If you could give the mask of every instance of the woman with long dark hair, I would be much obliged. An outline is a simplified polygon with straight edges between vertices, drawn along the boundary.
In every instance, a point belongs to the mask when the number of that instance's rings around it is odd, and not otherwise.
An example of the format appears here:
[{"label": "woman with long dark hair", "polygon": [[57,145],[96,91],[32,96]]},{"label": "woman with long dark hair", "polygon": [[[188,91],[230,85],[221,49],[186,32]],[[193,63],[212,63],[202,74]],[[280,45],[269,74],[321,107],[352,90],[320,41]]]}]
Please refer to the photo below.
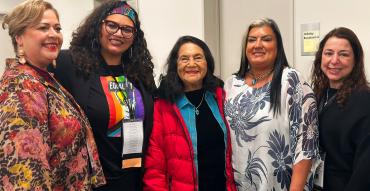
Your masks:
[{"label": "woman with long dark hair", "polygon": [[196,190],[215,191],[235,190],[231,166],[231,149],[229,131],[223,113],[223,103],[224,93],[222,88],[223,82],[214,75],[214,60],[208,46],[200,39],[190,36],[182,36],[176,43],[171,51],[167,61],[167,72],[160,82],[159,91],[159,99],[155,100],[153,130],[149,143],[145,166],[144,189],[149,191],[166,190],[192,191]]},{"label": "woman with long dark hair", "polygon": [[289,67],[284,50],[282,38],[277,24],[272,19],[264,18],[253,21],[247,30],[243,45],[240,67],[239,71],[225,82],[226,99],[225,114],[230,125],[233,154],[233,164],[235,181],[239,190],[312,190],[312,177],[311,166],[318,154],[318,147],[317,110],[315,98],[311,88],[303,79],[297,71]]},{"label": "woman with long dark hair", "polygon": [[63,51],[58,58],[55,70],[55,76],[75,98],[85,111],[92,126],[104,172],[107,181],[107,185],[96,190],[140,190],[143,161],[147,143],[152,127],[152,121],[153,103],[152,94],[156,88],[153,76],[153,65],[140,24],[137,12],[124,1],[106,1],[92,12],[73,34],[71,45],[68,51]]},{"label": "woman with long dark hair", "polygon": [[370,90],[368,81],[366,79],[364,68],[364,53],[360,41],[353,31],[344,27],[340,27],[332,30],[324,37],[320,43],[314,62],[314,67],[312,78],[315,96],[319,102],[319,119],[320,145],[324,154],[323,158],[324,162],[323,170],[323,186],[324,190],[332,191],[348,190],[355,191],[366,190],[370,190],[370,165],[367,165],[370,160]]}]

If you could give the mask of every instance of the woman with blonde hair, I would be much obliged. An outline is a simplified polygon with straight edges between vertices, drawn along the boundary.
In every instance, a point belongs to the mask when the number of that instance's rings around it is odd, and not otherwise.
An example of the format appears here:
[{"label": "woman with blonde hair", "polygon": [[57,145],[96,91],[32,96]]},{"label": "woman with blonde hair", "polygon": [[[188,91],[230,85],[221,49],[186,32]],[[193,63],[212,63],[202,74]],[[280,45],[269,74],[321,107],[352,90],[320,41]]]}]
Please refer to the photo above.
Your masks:
[{"label": "woman with blonde hair", "polygon": [[8,59],[6,69],[0,81],[0,189],[10,190],[90,190],[94,187],[104,184],[105,180],[98,156],[90,125],[84,113],[72,97],[46,70],[49,64],[57,58],[63,41],[58,13],[50,3],[40,0],[28,0],[16,6],[12,12],[4,18],[3,27],[8,29],[18,59]]}]

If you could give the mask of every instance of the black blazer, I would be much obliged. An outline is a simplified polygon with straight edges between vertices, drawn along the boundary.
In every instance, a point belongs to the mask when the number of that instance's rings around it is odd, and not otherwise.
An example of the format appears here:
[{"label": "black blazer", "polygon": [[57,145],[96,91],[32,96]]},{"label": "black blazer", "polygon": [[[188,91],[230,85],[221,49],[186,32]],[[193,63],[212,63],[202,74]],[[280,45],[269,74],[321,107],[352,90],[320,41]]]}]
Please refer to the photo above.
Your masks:
[{"label": "black blazer", "polygon": [[[66,89],[72,94],[78,103],[82,103],[83,100],[87,100],[90,86],[94,84],[94,81],[99,80],[99,74],[93,71],[88,78],[84,78],[82,74],[77,73],[76,66],[73,62],[69,50],[62,50],[57,58],[55,67],[49,67],[49,71],[53,73],[55,77],[63,86]],[[141,94],[144,106],[144,114],[145,112],[144,121],[144,135],[143,150],[142,171],[141,176],[143,176],[144,168],[144,161],[150,135],[152,130],[153,122],[153,95],[146,89],[142,83],[135,83],[129,79],[133,83],[135,87],[137,87]]]}]

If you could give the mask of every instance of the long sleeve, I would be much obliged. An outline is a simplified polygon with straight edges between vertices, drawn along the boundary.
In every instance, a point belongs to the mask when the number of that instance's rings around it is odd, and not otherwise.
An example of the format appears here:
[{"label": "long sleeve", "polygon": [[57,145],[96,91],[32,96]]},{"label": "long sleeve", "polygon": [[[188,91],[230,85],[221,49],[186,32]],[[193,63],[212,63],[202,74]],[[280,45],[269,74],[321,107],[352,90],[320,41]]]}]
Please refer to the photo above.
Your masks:
[{"label": "long sleeve", "polygon": [[[292,146],[294,150],[292,178],[290,188],[292,190],[300,190],[304,189],[306,183],[307,177],[311,178],[311,168],[313,163],[313,170],[317,163],[315,159],[318,154],[318,117],[317,106],[313,92],[309,85],[301,79],[297,73],[291,72],[288,78],[289,86],[288,91],[289,119],[290,123],[289,127],[291,136]],[[313,185],[308,185],[308,189],[309,191]]]},{"label": "long sleeve", "polygon": [[144,191],[161,191],[168,190],[168,186],[169,188],[166,172],[166,160],[164,152],[164,136],[162,131],[163,129],[163,125],[166,121],[162,117],[161,107],[160,103],[155,103],[154,107],[153,124],[153,128],[152,133],[150,137],[149,142],[147,153],[145,161],[145,172],[143,182],[144,180]]},{"label": "long sleeve", "polygon": [[[370,101],[363,99],[358,100],[364,100],[359,107],[365,110],[362,112],[356,112],[359,118],[354,127],[353,128],[353,137],[352,137],[354,144],[355,151],[354,152],[354,158],[353,162],[352,173],[345,190],[351,191],[353,190],[357,191],[358,190],[370,190],[370,177],[369,179],[370,171],[370,165],[367,165],[370,160],[370,105]],[[368,96],[367,99],[370,100]]]},{"label": "long sleeve", "polygon": [[51,151],[50,144],[50,137],[48,129],[48,108],[45,87],[35,81],[29,80],[25,80],[20,83],[18,78],[7,79],[2,81],[2,86],[0,90],[0,187],[6,190],[28,190],[30,189],[51,190],[51,178],[50,180],[51,168],[48,160]]},{"label": "long sleeve", "polygon": [[[233,171],[232,166],[232,152],[230,136],[228,136],[227,141],[227,147],[229,147],[226,152],[226,173],[227,180],[226,184],[227,188],[228,191],[236,191],[236,189],[235,184]],[[229,128],[227,125],[228,130],[227,131],[228,134],[230,134]],[[226,121],[225,123],[227,123]]]},{"label": "long sleeve", "polygon": [[290,72],[288,79],[290,86],[288,89],[288,105],[290,129],[291,139],[294,151],[294,156],[293,163],[296,164],[302,160],[307,159],[312,159],[318,157],[318,114],[316,101],[312,90],[308,84],[302,80],[302,78],[295,72]]}]

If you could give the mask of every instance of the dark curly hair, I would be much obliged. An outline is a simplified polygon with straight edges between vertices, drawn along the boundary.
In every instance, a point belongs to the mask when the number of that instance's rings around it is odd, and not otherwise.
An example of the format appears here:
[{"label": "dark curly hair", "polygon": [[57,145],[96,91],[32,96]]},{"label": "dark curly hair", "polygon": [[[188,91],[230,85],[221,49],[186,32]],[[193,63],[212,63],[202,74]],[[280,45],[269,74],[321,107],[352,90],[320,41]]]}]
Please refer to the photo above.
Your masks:
[{"label": "dark curly hair", "polygon": [[181,36],[177,41],[171,51],[168,58],[166,63],[167,69],[165,76],[161,75],[160,85],[158,89],[158,96],[164,99],[173,103],[180,95],[184,93],[184,87],[183,83],[179,77],[177,71],[178,52],[183,44],[188,43],[192,43],[200,47],[203,51],[207,64],[207,72],[205,77],[203,80],[203,84],[202,89],[207,90],[213,91],[218,87],[223,87],[223,81],[214,75],[214,70],[215,66],[214,59],[209,48],[208,47],[205,42],[195,37],[191,36]]},{"label": "dark curly hair", "polygon": [[343,84],[337,92],[336,100],[340,105],[344,106],[347,98],[353,91],[362,90],[369,90],[369,88],[364,69],[364,54],[363,49],[359,40],[355,33],[351,30],[347,28],[343,27],[339,27],[332,30],[321,40],[318,51],[316,53],[314,63],[314,69],[312,75],[312,80],[313,90],[318,101],[322,99],[324,90],[330,87],[329,80],[326,76],[321,69],[321,63],[323,50],[325,45],[329,38],[334,37],[348,40],[352,48],[354,55],[354,66],[349,76],[344,79]]},{"label": "dark curly hair", "polygon": [[[125,1],[106,1],[94,10],[77,29],[72,35],[70,50],[73,62],[77,65],[77,72],[87,78],[92,72],[96,72],[99,67],[100,53],[101,45],[100,47],[99,37],[101,30],[102,21],[106,18],[113,9],[127,4]],[[154,65],[151,61],[152,57],[148,49],[144,34],[140,27],[140,22],[136,11],[134,9],[135,19],[134,23],[136,30],[133,43],[131,47],[131,51],[125,51],[122,55],[122,60],[125,64],[124,73],[131,82],[137,84],[139,81],[143,83],[147,90],[153,93],[156,88],[153,75],[153,71]]]},{"label": "dark curly hair", "polygon": [[254,21],[249,25],[247,32],[244,37],[243,40],[240,66],[239,71],[235,73],[236,76],[244,79],[245,76],[250,69],[250,64],[246,56],[246,49],[248,41],[247,40],[250,30],[256,27],[269,26],[272,30],[276,37],[277,43],[277,55],[274,63],[273,76],[271,84],[270,96],[270,100],[271,104],[270,111],[272,108],[274,115],[280,113],[280,109],[281,105],[280,101],[281,89],[281,80],[284,67],[289,67],[289,66],[284,49],[283,44],[282,37],[279,29],[275,21],[269,18],[262,18]]}]

